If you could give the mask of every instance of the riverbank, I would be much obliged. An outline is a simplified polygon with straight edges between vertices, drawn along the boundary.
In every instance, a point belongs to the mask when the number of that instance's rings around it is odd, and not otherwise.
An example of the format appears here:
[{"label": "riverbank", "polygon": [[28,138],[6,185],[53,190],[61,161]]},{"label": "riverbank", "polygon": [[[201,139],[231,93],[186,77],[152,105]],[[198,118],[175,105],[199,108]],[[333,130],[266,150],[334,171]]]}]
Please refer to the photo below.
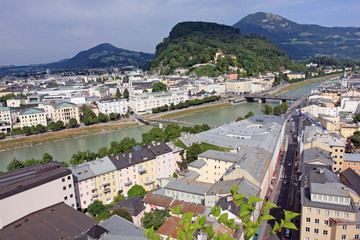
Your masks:
[{"label": "riverbank", "polygon": [[95,125],[78,128],[46,133],[42,134],[35,135],[22,137],[13,139],[5,139],[1,141],[0,147],[0,151],[4,151],[37,145],[66,140],[70,139],[83,137],[116,131],[120,129],[123,129],[137,126],[140,124],[132,119],[127,119],[125,120],[121,120],[114,122],[110,122],[102,124]]},{"label": "riverbank", "polygon": [[341,74],[343,73],[338,73],[336,74],[328,75],[320,77],[310,79],[294,83],[287,85],[282,88],[276,92],[271,95],[277,95],[294,89],[310,84],[326,79],[332,78],[335,77],[343,75]]},{"label": "riverbank", "polygon": [[206,106],[197,106],[179,110],[168,112],[170,113],[165,112],[165,113],[149,116],[149,118],[153,118],[157,119],[159,118],[166,119],[170,119],[187,116],[203,112],[212,110],[219,109],[225,107],[231,106],[231,103],[225,102],[223,100],[215,103],[212,103]]}]

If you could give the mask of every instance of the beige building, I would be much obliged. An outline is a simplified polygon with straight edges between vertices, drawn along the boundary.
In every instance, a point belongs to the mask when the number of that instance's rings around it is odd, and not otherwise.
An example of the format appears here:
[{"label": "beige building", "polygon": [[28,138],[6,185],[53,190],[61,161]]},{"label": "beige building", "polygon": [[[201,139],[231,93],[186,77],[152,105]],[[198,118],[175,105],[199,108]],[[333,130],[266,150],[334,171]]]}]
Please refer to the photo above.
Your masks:
[{"label": "beige building", "polygon": [[61,121],[65,123],[68,123],[70,119],[75,118],[79,124],[80,122],[80,111],[79,106],[76,105],[72,103],[66,102],[62,102],[52,105],[52,119],[54,122]]},{"label": "beige building", "polygon": [[246,92],[251,92],[252,90],[252,81],[248,79],[241,79],[237,80],[230,80],[225,82],[225,89],[226,93],[238,94],[242,94]]},{"label": "beige building", "polygon": [[35,126],[39,124],[44,125],[42,126],[47,126],[47,123],[46,114],[44,110],[45,109],[37,108],[30,108],[20,112],[19,117],[21,125],[21,129],[22,128],[25,126],[32,127],[30,126]]},{"label": "beige building", "polygon": [[7,107],[20,107],[21,105],[25,105],[26,103],[26,99],[21,97],[14,97],[10,99],[9,99],[6,101]]},{"label": "beige building", "polygon": [[75,208],[75,197],[72,174],[70,170],[66,168],[56,161],[42,165],[36,165],[4,173],[0,175],[0,229],[9,224],[29,214],[51,206],[63,202],[70,206]]}]

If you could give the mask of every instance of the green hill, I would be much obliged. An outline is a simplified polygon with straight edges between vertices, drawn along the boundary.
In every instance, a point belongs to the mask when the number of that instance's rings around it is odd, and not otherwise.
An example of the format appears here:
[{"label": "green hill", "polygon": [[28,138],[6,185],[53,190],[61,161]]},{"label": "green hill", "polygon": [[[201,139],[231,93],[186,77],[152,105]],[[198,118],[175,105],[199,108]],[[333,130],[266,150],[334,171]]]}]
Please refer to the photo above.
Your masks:
[{"label": "green hill", "polygon": [[[190,68],[196,64],[207,63],[213,63],[203,70],[213,73],[211,75],[223,73],[230,70],[228,66],[234,66],[245,69],[249,75],[259,72],[270,71],[277,71],[280,67],[291,65],[291,61],[286,54],[268,40],[260,35],[254,34],[243,36],[240,34],[240,30],[229,26],[214,23],[200,22],[183,22],[177,24],[163,41],[156,46],[155,59],[153,60],[151,69],[166,74],[172,73],[177,68]],[[218,58],[215,62],[214,56],[219,49],[226,56]]]},{"label": "green hill", "polygon": [[23,66],[14,66],[0,67],[0,72],[6,73],[7,72],[28,72],[43,71],[47,69],[63,69],[67,70],[74,69],[95,68],[112,67],[122,67],[131,65],[134,66],[140,66],[153,59],[154,54],[139,52],[132,51],[115,47],[112,45],[107,43],[103,43],[87,50],[81,52],[71,58],[47,64],[42,64]]},{"label": "green hill", "polygon": [[232,26],[241,29],[243,34],[257,33],[269,39],[287,53],[287,55],[294,59],[300,60],[323,56],[346,59],[344,58],[360,59],[360,28],[352,27],[326,27],[310,24],[299,24],[284,18],[280,16],[269,13],[258,12],[258,13],[248,15]]}]

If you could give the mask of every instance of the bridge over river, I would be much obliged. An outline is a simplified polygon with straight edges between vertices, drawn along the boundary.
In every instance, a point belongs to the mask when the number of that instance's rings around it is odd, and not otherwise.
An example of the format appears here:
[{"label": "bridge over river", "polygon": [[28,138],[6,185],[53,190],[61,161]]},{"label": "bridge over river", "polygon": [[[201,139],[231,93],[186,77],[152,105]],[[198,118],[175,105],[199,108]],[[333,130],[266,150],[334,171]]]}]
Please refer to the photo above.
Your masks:
[{"label": "bridge over river", "polygon": [[268,100],[279,100],[280,102],[280,103],[288,101],[295,101],[299,99],[299,97],[287,96],[272,95],[266,94],[246,94],[248,95],[244,95],[244,99],[245,98],[247,102],[254,102],[256,98],[260,103],[265,103],[267,99]]}]

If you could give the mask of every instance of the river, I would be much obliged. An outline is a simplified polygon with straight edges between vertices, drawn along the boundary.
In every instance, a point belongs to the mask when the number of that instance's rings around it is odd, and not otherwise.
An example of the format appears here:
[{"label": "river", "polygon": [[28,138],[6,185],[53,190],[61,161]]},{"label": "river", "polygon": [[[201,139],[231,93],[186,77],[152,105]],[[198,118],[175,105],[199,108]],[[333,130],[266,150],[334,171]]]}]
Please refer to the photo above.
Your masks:
[{"label": "river", "polygon": [[[138,141],[141,141],[141,134],[148,131],[155,125],[144,126],[134,127],[113,132],[61,141],[47,144],[0,152],[0,171],[5,171],[8,164],[15,158],[24,161],[31,158],[40,159],[45,152],[51,154],[55,160],[69,162],[72,154],[78,151],[84,151],[89,150],[96,153],[98,149],[105,146],[109,147],[111,141],[119,141],[126,136],[133,137]],[[260,114],[264,104],[258,103],[249,103],[245,102],[231,106],[179,118],[179,120],[200,123],[206,123],[210,125],[219,125],[233,121],[238,117],[246,115],[249,111],[253,111],[256,114]],[[317,82],[283,93],[288,96],[303,96],[309,94],[313,88],[315,88],[321,83]],[[279,102],[275,101],[268,103],[274,107]]]}]

